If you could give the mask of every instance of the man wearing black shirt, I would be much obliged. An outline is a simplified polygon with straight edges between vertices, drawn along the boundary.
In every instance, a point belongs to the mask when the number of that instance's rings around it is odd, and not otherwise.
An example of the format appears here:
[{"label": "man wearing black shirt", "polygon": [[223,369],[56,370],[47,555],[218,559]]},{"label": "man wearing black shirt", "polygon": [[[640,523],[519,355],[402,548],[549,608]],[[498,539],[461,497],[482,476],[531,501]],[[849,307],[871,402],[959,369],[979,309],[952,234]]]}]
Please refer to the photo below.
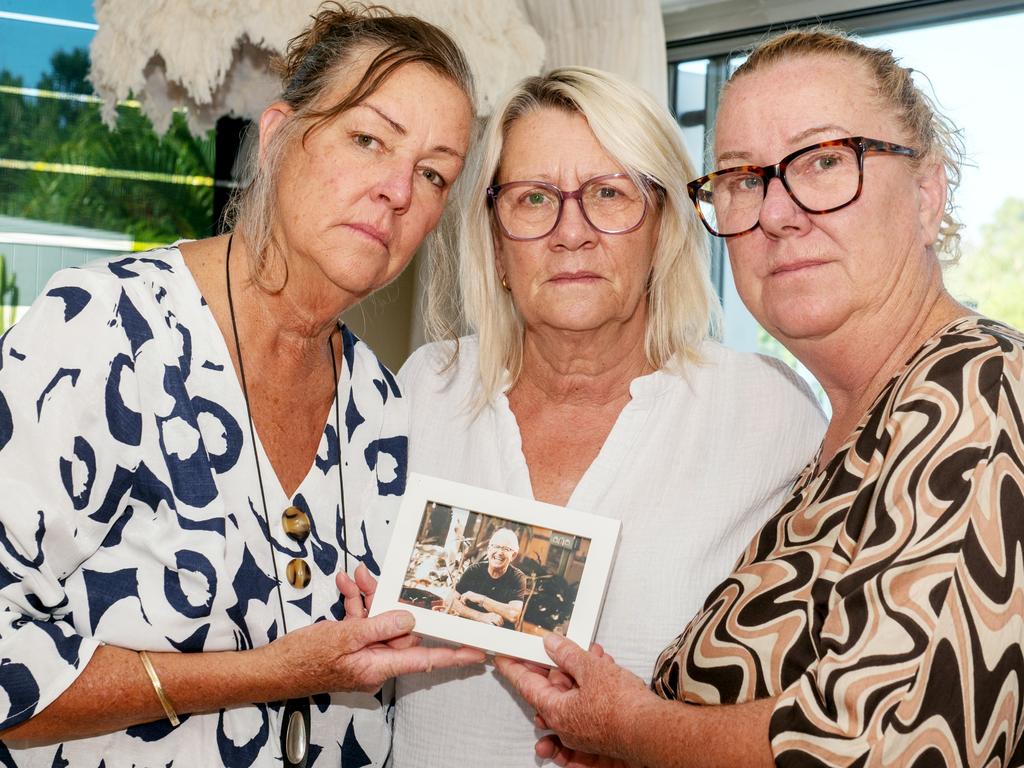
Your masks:
[{"label": "man wearing black shirt", "polygon": [[503,528],[496,531],[489,540],[486,562],[477,563],[466,569],[456,586],[456,598],[453,604],[454,612],[466,618],[514,630],[523,608],[527,590],[526,576],[512,564],[518,555],[519,547],[518,537],[511,529]]}]

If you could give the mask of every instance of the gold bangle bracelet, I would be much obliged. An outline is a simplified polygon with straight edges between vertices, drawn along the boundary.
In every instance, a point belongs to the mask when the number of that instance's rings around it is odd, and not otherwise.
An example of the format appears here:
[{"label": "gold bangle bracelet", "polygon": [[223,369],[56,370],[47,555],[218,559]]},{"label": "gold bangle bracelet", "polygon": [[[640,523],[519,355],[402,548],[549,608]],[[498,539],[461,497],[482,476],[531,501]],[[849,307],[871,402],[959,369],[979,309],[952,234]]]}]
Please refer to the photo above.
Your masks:
[{"label": "gold bangle bracelet", "polygon": [[173,727],[177,727],[181,723],[170,701],[164,691],[161,683],[146,651],[138,651],[138,654],[149,677],[153,687],[167,718]]}]

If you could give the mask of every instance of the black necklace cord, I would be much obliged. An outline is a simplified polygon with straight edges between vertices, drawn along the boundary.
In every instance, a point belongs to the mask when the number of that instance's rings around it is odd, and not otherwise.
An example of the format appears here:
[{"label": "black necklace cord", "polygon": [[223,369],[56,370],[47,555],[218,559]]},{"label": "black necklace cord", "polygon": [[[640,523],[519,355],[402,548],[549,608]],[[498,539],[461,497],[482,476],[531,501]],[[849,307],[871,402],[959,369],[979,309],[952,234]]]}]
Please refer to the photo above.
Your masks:
[{"label": "black necklace cord", "polygon": [[275,580],[277,594],[281,615],[283,635],[288,632],[279,573],[273,547],[269,517],[256,441],[254,426],[251,409],[234,308],[231,281],[230,261],[233,238],[233,232],[229,237],[225,262],[227,298],[243,393],[249,426],[251,443],[256,467],[262,505]]},{"label": "black necklace cord", "polygon": [[[333,342],[334,331],[328,338],[328,345],[330,349],[335,391],[334,407],[335,415],[335,437],[338,460],[338,470],[340,501],[340,511],[342,527],[343,545],[342,550],[345,574],[349,574],[349,565],[348,552],[349,544],[346,519],[346,509],[343,473],[343,461],[340,436],[340,409],[338,387],[338,367]],[[345,342],[343,335],[341,340],[343,351]]]},{"label": "black necklace cord", "polygon": [[[277,589],[278,602],[281,612],[283,633],[288,632],[279,573],[270,535],[270,524],[261,469],[261,464],[256,446],[256,438],[238,332],[231,283],[230,260],[233,238],[232,233],[229,237],[225,262],[226,278],[226,289],[231,323],[250,432],[250,438],[256,466],[264,517],[267,528],[268,541]],[[335,436],[335,446],[338,459],[338,468],[340,511],[344,544],[342,548],[344,569],[349,574],[348,539],[346,508],[343,469],[343,458],[340,435],[340,398],[338,386],[338,366],[333,341],[337,328],[327,337],[332,366],[334,394]]]}]

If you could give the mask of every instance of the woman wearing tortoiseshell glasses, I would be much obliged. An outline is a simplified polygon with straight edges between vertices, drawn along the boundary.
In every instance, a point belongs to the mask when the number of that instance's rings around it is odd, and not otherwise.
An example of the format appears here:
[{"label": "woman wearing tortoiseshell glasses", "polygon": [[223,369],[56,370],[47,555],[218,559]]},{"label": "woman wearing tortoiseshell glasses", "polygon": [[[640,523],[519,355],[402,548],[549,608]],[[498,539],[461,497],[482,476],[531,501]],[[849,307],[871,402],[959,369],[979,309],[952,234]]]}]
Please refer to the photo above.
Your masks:
[{"label": "woman wearing tortoiseshell glasses", "polygon": [[690,193],[708,230],[727,240],[738,291],[756,318],[818,377],[832,404],[833,417],[818,454],[803,471],[789,498],[752,540],[730,576],[713,590],[703,609],[662,654],[654,670],[653,691],[610,661],[561,641],[548,647],[562,670],[547,678],[514,661],[499,665],[557,735],[544,738],[537,751],[561,765],[1012,766],[1024,764],[1024,652],[1024,560],[1024,335],[1002,324],[978,316],[952,299],[943,286],[939,253],[957,250],[948,189],[958,181],[956,136],[891,55],[827,30],[789,32],[757,48],[725,88],[715,139],[716,172],[689,184]]}]

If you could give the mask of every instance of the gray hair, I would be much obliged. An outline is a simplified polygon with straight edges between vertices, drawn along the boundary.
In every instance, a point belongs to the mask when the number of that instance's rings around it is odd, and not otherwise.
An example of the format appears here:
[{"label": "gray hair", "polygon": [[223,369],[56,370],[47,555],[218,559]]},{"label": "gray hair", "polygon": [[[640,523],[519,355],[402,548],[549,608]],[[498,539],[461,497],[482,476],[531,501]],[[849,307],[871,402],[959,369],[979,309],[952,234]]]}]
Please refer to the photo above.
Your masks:
[{"label": "gray hair", "polygon": [[519,543],[519,539],[515,532],[508,528],[498,528],[491,536],[488,543],[488,546],[494,545],[499,538],[508,542],[507,546],[514,546],[516,552],[518,553],[520,547]]}]

